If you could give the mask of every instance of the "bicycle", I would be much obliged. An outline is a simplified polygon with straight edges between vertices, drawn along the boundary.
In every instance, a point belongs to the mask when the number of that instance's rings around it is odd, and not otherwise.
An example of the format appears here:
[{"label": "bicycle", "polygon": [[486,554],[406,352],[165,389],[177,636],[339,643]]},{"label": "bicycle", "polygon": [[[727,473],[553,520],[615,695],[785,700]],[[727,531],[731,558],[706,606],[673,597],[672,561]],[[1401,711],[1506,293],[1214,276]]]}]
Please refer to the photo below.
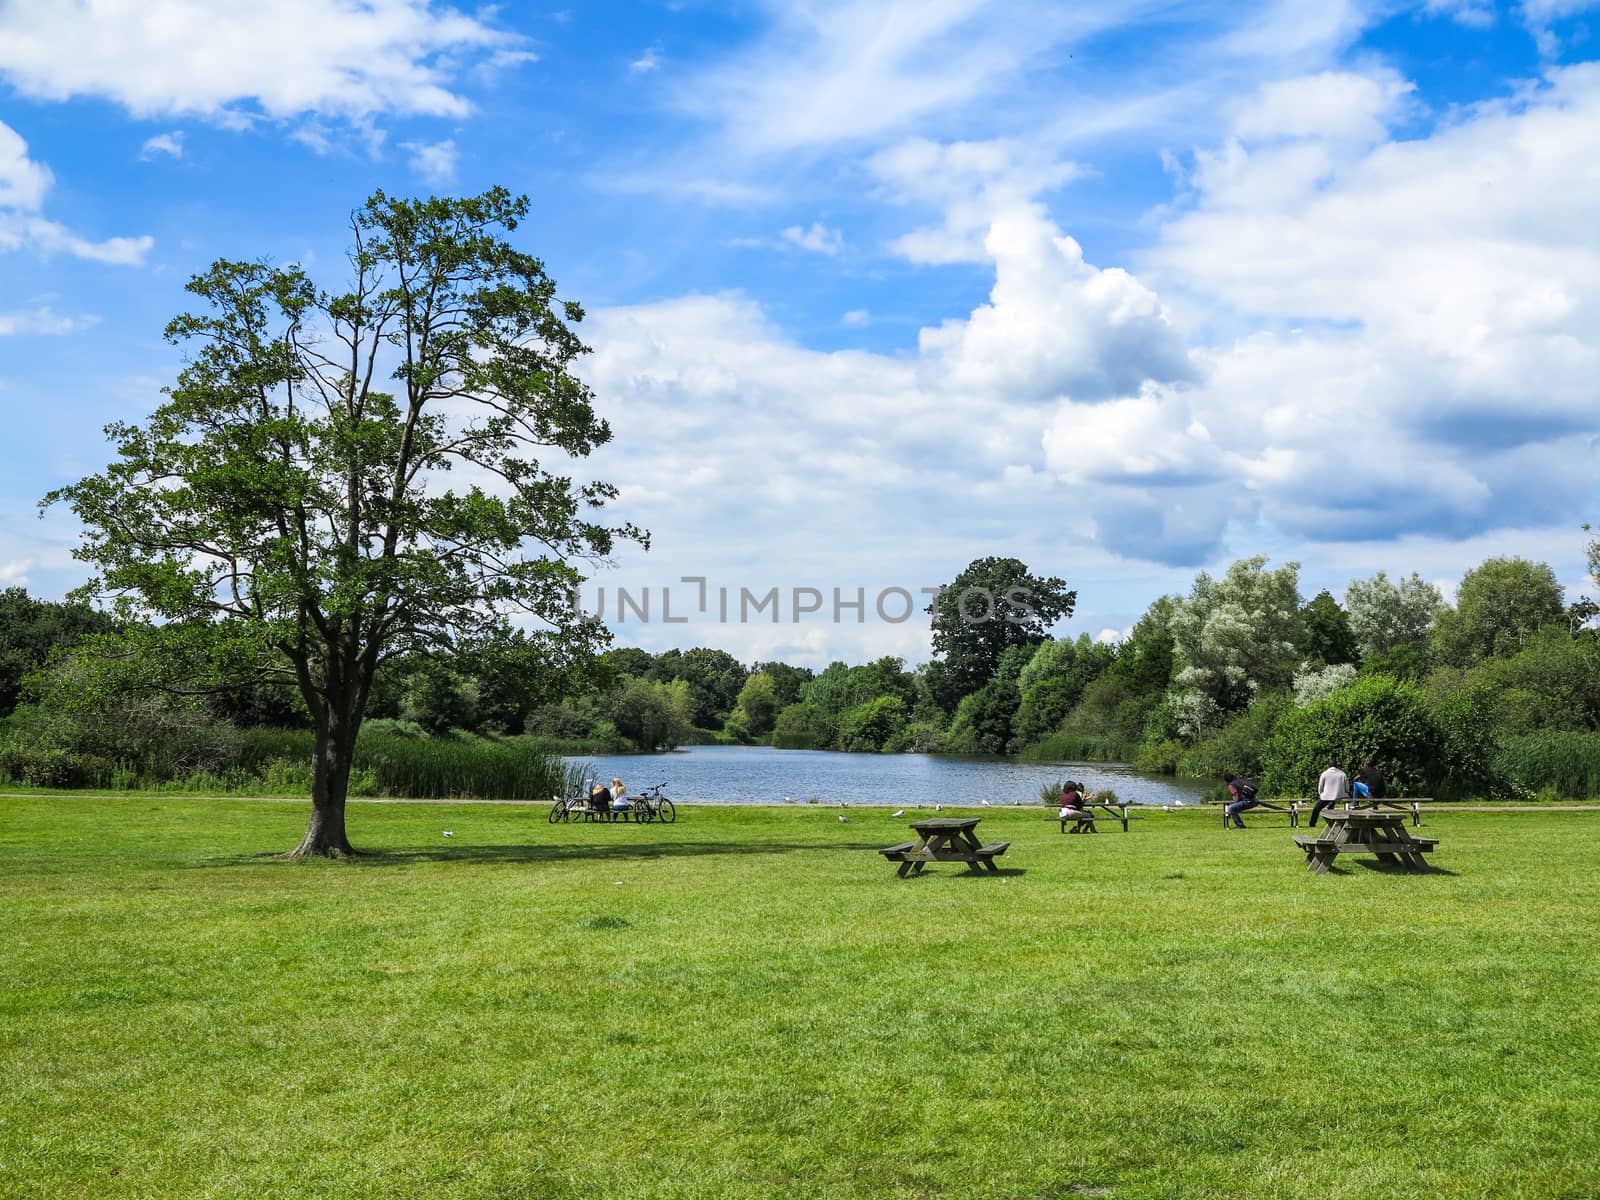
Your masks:
[{"label": "bicycle", "polygon": [[632,798],[634,820],[641,822],[659,820],[665,823],[673,823],[676,818],[676,810],[672,801],[661,793],[666,784],[663,782],[643,790]]},{"label": "bicycle", "polygon": [[[548,818],[552,824],[568,821],[575,818],[580,818],[590,820],[605,819],[609,814],[592,806],[589,791],[570,797],[552,796],[554,804]],[[595,781],[589,780],[591,790]]]}]

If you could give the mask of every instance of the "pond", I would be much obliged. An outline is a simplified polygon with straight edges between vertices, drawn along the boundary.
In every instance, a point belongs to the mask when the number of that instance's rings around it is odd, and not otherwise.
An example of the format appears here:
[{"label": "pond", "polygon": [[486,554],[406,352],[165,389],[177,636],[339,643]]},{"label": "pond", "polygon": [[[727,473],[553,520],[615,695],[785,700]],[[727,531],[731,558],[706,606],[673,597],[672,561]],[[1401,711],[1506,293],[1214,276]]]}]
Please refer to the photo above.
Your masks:
[{"label": "pond", "polygon": [[992,804],[1039,804],[1039,787],[1071,777],[1092,789],[1113,788],[1124,802],[1157,805],[1198,804],[1207,783],[1140,774],[1122,763],[1027,762],[1006,758],[973,758],[907,754],[861,754],[730,746],[693,746],[666,754],[586,757],[591,776],[605,782],[619,776],[631,792],[664,781],[667,795],[679,803],[728,804],[923,804],[976,805],[987,798]]}]

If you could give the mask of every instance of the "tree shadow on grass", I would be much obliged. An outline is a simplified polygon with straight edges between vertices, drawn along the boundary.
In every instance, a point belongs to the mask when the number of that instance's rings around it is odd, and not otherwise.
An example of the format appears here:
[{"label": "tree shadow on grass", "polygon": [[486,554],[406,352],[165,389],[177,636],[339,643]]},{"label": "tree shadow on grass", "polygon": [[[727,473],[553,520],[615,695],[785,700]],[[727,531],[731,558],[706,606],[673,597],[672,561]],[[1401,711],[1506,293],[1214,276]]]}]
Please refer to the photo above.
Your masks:
[{"label": "tree shadow on grass", "polygon": [[[603,862],[737,855],[767,855],[840,851],[859,852],[879,849],[876,843],[815,841],[741,842],[719,841],[661,841],[602,844],[450,844],[433,847],[393,847],[361,851],[356,858],[341,860],[341,865],[357,868],[397,867],[426,863],[514,864],[518,865],[588,861]],[[282,861],[280,852],[252,852],[207,859],[191,864],[196,868],[243,866]]]}]

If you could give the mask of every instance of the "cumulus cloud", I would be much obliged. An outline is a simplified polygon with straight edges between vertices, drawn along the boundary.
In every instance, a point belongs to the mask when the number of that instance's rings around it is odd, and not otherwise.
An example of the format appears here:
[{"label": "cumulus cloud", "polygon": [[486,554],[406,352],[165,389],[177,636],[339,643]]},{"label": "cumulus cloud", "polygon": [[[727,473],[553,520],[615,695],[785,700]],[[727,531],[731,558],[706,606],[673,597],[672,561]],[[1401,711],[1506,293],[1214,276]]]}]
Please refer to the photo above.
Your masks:
[{"label": "cumulus cloud", "polygon": [[1385,539],[1409,533],[1460,539],[1495,528],[1576,519],[1592,490],[1600,318],[1600,181],[1588,167],[1600,151],[1600,65],[1559,70],[1510,99],[1479,105],[1424,138],[1397,142],[1374,134],[1407,93],[1391,76],[1291,79],[1271,91],[1294,100],[1262,118],[1256,105],[1243,106],[1232,137],[1220,148],[1197,153],[1190,208],[1167,224],[1146,263],[1149,278],[1214,308],[1219,301],[1260,331],[1203,353],[1206,381],[1163,417],[1146,395],[1117,403],[1140,438],[1178,462],[1185,430],[1196,418],[1227,451],[1256,518],[1311,541]]},{"label": "cumulus cloud", "polygon": [[430,0],[259,0],[251,4],[207,5],[191,0],[98,0],[94,3],[0,5],[0,74],[20,95],[45,101],[87,96],[108,99],[140,117],[191,114],[226,124],[248,122],[254,114],[281,119],[311,113],[348,118],[388,113],[460,117],[470,104],[452,89],[452,75],[465,56],[516,50],[514,36],[490,26],[485,19]]},{"label": "cumulus cloud", "polygon": [[909,138],[871,156],[867,167],[878,178],[883,196],[895,204],[933,206],[940,213],[939,223],[918,228],[893,240],[889,249],[915,263],[986,262],[990,256],[983,242],[997,215],[1022,210],[1037,211],[1034,198],[1083,174],[1083,168],[1039,144],[1013,139],[937,143],[924,138]]},{"label": "cumulus cloud", "polygon": [[921,331],[919,344],[927,369],[950,385],[1011,403],[1044,400],[1059,396],[1094,401],[1139,388],[1145,380],[1171,383],[1198,379],[1182,338],[1157,296],[1124,269],[1099,269],[1085,262],[1079,245],[1035,211],[1026,208],[994,219],[985,240],[985,251],[995,264],[996,279],[988,302],[964,318]]},{"label": "cumulus cloud", "polygon": [[46,255],[61,253],[84,259],[119,265],[141,264],[154,242],[150,237],[116,237],[97,242],[86,239],[57,222],[44,217],[40,211],[54,178],[47,166],[30,158],[26,141],[4,122],[0,122],[0,252],[29,248]]}]

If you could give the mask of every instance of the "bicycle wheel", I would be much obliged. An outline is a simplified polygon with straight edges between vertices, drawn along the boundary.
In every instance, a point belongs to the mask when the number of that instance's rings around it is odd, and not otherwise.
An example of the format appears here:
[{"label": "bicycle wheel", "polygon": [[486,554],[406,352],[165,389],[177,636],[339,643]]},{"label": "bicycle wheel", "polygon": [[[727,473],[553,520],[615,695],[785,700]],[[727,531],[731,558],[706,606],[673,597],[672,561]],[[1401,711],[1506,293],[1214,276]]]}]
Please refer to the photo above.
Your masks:
[{"label": "bicycle wheel", "polygon": [[654,809],[647,800],[640,799],[635,802],[633,810],[633,817],[636,822],[642,824],[652,821],[655,816]]},{"label": "bicycle wheel", "polygon": [[665,823],[675,822],[675,808],[672,801],[666,797],[662,797],[657,805],[655,813],[656,817]]},{"label": "bicycle wheel", "polygon": [[553,824],[568,820],[568,808],[566,800],[557,800],[549,813],[549,821]]}]

